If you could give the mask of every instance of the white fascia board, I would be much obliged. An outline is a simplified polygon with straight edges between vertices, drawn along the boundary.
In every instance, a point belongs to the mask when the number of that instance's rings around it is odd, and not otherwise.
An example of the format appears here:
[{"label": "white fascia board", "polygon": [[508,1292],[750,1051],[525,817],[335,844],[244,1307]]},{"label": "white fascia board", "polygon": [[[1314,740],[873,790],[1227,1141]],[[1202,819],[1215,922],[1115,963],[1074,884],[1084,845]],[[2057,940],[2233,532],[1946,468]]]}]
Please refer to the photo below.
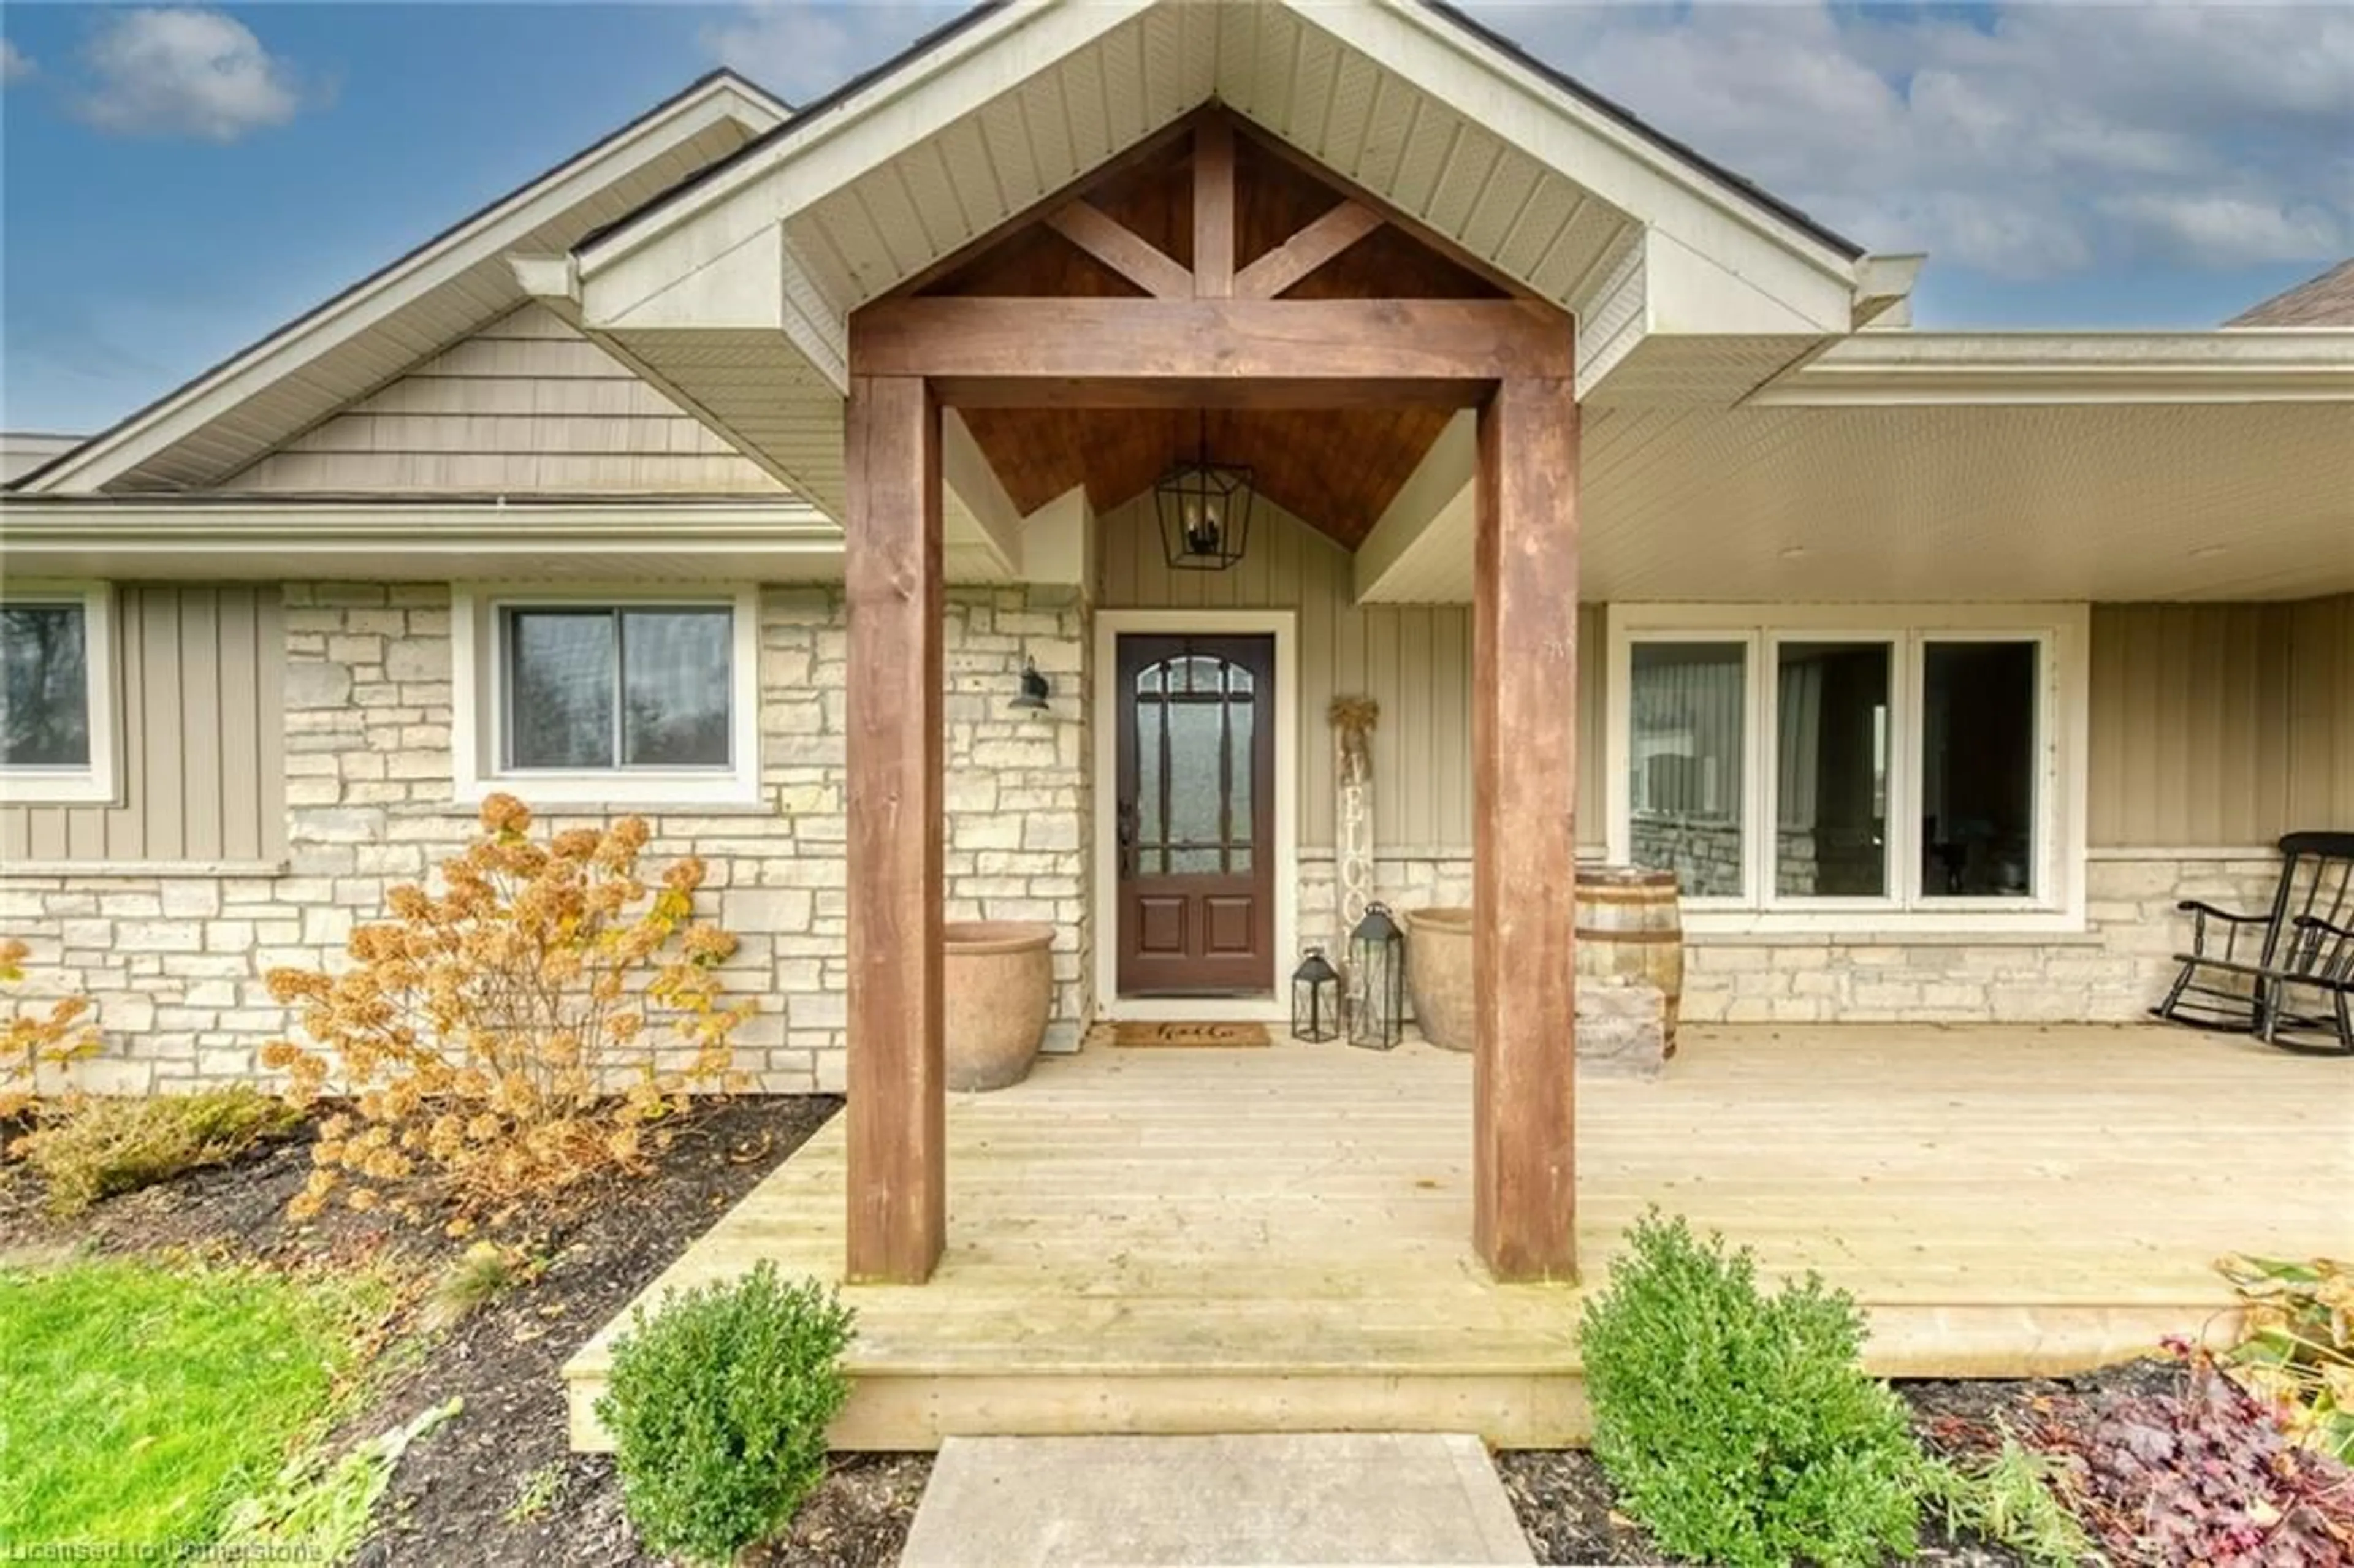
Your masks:
[{"label": "white fascia board", "polygon": [[1850,330],[1855,307],[1854,285],[1828,278],[1806,279],[1799,302],[1768,291],[1671,234],[1652,227],[1644,236],[1643,283],[1646,334],[1804,336],[1840,334]]},{"label": "white fascia board", "polygon": [[1023,516],[959,412],[952,408],[942,410],[941,471],[944,487],[960,506],[973,541],[988,546],[1007,571],[1019,574],[1023,563]]},{"label": "white fascia board", "polygon": [[731,78],[718,78],[628,131],[607,140],[385,271],[298,319],[143,413],[92,439],[25,487],[24,493],[90,493],[192,432],[223,410],[265,389],[330,347],[379,323],[409,302],[482,261],[507,250],[552,217],[594,196],[626,173],[722,122],[732,122],[758,133],[784,119],[783,106]]},{"label": "white fascia board", "polygon": [[576,250],[595,324],[627,313],[756,235],[885,162],[1130,20],[1154,0],[1089,0],[1083,4],[1008,4],[783,134]]},{"label": "white fascia board", "polygon": [[657,292],[633,299],[618,296],[612,275],[578,276],[578,290],[583,321],[588,330],[622,332],[674,329],[747,329],[783,331],[784,324],[782,278],[784,253],[782,226],[771,222],[723,249],[709,254]]},{"label": "white fascia board", "polygon": [[1466,408],[1452,417],[1355,553],[1352,568],[1354,596],[1359,603],[1374,599],[1384,579],[1410,556],[1437,524],[1476,503],[1477,413]]},{"label": "white fascia board", "polygon": [[1858,406],[2354,402],[2354,328],[2233,329],[2177,333],[1884,333],[1849,337],[1748,399],[1752,407],[1854,407]]},{"label": "white fascia board", "polygon": [[1905,253],[1865,257],[1858,265],[1851,325],[1858,330],[1878,321],[1891,325],[1909,324],[1909,301],[1927,258],[1925,253]]},{"label": "white fascia board", "polygon": [[1812,330],[1846,330],[1856,281],[1856,261],[1766,206],[1496,51],[1442,16],[1418,5],[1297,5],[1303,22],[1435,96],[1615,207],[1678,240],[1812,322]]},{"label": "white fascia board", "polygon": [[12,497],[0,504],[0,560],[19,560],[47,546],[134,556],[145,549],[242,551],[267,545],[297,555],[409,544],[422,547],[506,553],[521,547],[550,551],[686,550],[714,547],[840,547],[843,531],[815,508],[798,501],[592,503],[404,500],[286,503],[207,496],[185,500],[72,501]]}]

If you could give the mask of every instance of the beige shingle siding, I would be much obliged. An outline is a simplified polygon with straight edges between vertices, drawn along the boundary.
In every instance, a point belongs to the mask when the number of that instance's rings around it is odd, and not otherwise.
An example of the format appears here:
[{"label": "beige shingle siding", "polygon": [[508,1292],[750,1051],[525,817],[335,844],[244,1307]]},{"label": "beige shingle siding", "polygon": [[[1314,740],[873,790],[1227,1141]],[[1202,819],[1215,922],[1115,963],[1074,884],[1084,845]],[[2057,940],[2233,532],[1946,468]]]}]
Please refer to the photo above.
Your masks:
[{"label": "beige shingle siding", "polygon": [[785,488],[726,441],[546,309],[532,304],[440,353],[236,474],[222,489],[284,493],[563,493],[779,495]]}]

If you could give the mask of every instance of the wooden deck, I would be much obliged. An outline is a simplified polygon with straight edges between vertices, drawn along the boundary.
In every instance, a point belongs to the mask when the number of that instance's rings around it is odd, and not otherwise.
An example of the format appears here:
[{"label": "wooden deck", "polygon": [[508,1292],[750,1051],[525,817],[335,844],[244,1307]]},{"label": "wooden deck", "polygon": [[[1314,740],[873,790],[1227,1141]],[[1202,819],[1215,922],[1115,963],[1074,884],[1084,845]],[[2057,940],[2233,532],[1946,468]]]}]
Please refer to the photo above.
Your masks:
[{"label": "wooden deck", "polygon": [[[1414,1044],[1389,1054],[1281,1042],[1268,1050],[1091,1049],[1047,1061],[1013,1090],[951,1098],[949,1248],[931,1285],[846,1289],[859,1314],[855,1394],[835,1434],[844,1448],[928,1448],[946,1434],[1338,1429],[1470,1430],[1505,1446],[1554,1446],[1585,1436],[1573,1287],[1498,1287],[1469,1252],[1469,1061]],[[1818,1269],[1871,1308],[1872,1367],[1886,1374],[2008,1375],[2082,1368],[2211,1324],[2232,1299],[2207,1265],[2222,1251],[2354,1255],[2354,1066],[2158,1026],[1954,1029],[1863,1026],[1692,1030],[1664,1080],[1581,1083],[1578,1238],[1589,1279],[1606,1267],[1627,1222],[1653,1202],[1754,1246],[1769,1272]],[[838,1118],[690,1248],[648,1294],[736,1273],[764,1255],[791,1273],[839,1278],[843,1247],[843,1139]],[[601,1445],[590,1408],[623,1318],[587,1345],[566,1369],[575,1446]]]}]

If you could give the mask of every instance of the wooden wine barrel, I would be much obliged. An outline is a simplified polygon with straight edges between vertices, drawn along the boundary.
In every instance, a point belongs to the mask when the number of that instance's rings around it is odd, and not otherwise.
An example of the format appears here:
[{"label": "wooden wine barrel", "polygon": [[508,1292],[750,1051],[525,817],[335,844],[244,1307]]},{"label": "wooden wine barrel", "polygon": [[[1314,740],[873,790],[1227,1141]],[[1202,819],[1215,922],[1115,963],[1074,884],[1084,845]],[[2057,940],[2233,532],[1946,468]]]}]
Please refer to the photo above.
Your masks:
[{"label": "wooden wine barrel", "polygon": [[1659,989],[1664,998],[1665,1054],[1674,1054],[1684,965],[1677,882],[1673,872],[1630,866],[1582,863],[1577,867],[1575,908],[1577,970],[1581,976],[1624,976]]}]

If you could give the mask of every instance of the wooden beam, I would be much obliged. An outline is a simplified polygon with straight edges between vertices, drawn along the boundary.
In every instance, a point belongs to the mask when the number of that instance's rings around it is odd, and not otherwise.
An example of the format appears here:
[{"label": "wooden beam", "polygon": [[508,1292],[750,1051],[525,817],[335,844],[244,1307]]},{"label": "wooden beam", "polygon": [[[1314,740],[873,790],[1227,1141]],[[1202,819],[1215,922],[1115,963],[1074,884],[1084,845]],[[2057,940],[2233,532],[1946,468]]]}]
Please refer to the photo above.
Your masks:
[{"label": "wooden beam", "polygon": [[1202,408],[1318,410],[1425,408],[1469,409],[1485,400],[1490,384],[1473,380],[1323,379],[1250,380],[1169,379],[1147,381],[946,376],[932,381],[935,396],[944,408],[967,409]]},{"label": "wooden beam", "polygon": [[943,601],[940,423],[936,404],[919,377],[853,377],[846,412],[848,625],[846,710],[848,996],[846,1276],[851,1279],[918,1284],[928,1277],[944,1246],[946,1172],[943,980]]},{"label": "wooden beam", "polygon": [[1235,153],[1231,122],[1222,116],[1204,119],[1196,131],[1193,157],[1193,275],[1195,295],[1204,299],[1225,299],[1234,293],[1235,246],[1236,242]]},{"label": "wooden beam", "polygon": [[1044,219],[1049,214],[1094,189],[1148,163],[1180,142],[1191,137],[1203,122],[1223,112],[1214,104],[1203,104],[1151,133],[1106,162],[1087,170],[1044,197],[998,223],[932,261],[888,291],[884,298],[900,298],[918,295],[997,244]]},{"label": "wooden beam", "polygon": [[1290,237],[1278,248],[1250,263],[1235,279],[1234,294],[1242,299],[1272,299],[1278,297],[1382,226],[1387,220],[1360,201],[1345,200]]},{"label": "wooden beam", "polygon": [[850,323],[850,369],[854,376],[1020,378],[1047,380],[1308,380],[1490,381],[1506,378],[1567,378],[1575,374],[1569,318],[1542,302],[1504,300],[1367,300],[1290,301],[926,297],[876,302],[854,313]]},{"label": "wooden beam", "polygon": [[[1531,300],[1540,298],[1535,291],[1461,244],[1373,194],[1352,185],[1352,198],[1373,209],[1405,235],[1487,281],[1509,296]],[[1331,185],[1340,176],[1298,149],[1242,122],[1242,131],[1257,146],[1322,183]]]},{"label": "wooden beam", "polygon": [[1501,1280],[1574,1278],[1575,1268],[1575,638],[1578,589],[1578,408],[1571,378],[1503,380],[1478,422],[1474,616],[1474,1242],[1480,1257]]},{"label": "wooden beam", "polygon": [[1177,299],[1191,298],[1193,292],[1193,273],[1131,229],[1083,199],[1067,204],[1047,217],[1048,226],[1152,297]]}]

